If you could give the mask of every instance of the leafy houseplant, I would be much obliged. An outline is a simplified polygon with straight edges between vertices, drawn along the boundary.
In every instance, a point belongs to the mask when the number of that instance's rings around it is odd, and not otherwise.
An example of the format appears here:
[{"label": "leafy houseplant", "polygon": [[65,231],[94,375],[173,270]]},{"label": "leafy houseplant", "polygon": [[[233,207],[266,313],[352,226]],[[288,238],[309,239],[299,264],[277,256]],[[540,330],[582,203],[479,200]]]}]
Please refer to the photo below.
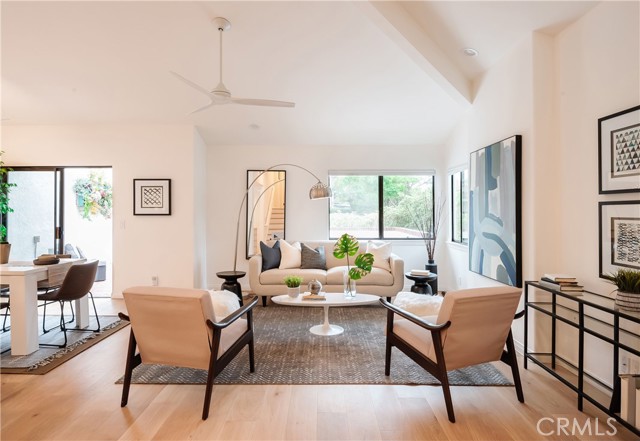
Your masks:
[{"label": "leafy houseplant", "polygon": [[102,175],[95,172],[91,172],[88,178],[77,179],[72,189],[76,192],[77,204],[81,211],[83,219],[91,220],[93,216],[100,214],[106,219],[111,218],[112,200],[112,187],[110,183],[106,181]]},{"label": "leafy houseplant", "polygon": [[617,272],[603,276],[604,279],[616,285],[617,289],[616,299],[615,300],[617,305],[622,308],[640,312],[640,270],[620,269]]},{"label": "leafy houseplant", "polygon": [[17,184],[8,182],[8,173],[12,169],[4,167],[4,162],[2,159],[2,155],[5,151],[0,151],[0,263],[8,263],[10,250],[11,245],[6,241],[7,237],[7,229],[5,225],[6,214],[13,212],[13,210],[9,205],[9,194],[12,188]]},{"label": "leafy houseplant", "polygon": [[344,233],[334,245],[333,255],[339,259],[347,258],[347,267],[345,283],[345,297],[350,298],[355,297],[355,286],[352,282],[360,279],[371,272],[374,260],[373,254],[369,253],[360,253],[356,258],[352,267],[348,258],[355,256],[359,250],[359,242],[354,236]]},{"label": "leafy houseplant", "polygon": [[289,275],[285,277],[284,277],[283,281],[288,288],[293,288],[300,287],[301,284],[303,280],[303,278],[299,276],[293,275]]},{"label": "leafy houseplant", "polygon": [[294,275],[289,275],[284,277],[283,281],[288,288],[288,295],[293,298],[296,298],[300,293],[300,285],[304,279],[302,277]]}]

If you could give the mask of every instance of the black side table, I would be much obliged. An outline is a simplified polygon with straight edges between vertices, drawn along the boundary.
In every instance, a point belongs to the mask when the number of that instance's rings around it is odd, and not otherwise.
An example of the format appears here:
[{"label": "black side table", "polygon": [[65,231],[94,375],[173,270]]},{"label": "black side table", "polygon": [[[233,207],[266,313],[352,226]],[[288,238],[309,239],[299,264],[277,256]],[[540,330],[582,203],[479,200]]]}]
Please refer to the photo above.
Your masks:
[{"label": "black side table", "polygon": [[240,305],[243,305],[242,290],[241,286],[238,280],[246,275],[246,272],[242,271],[223,271],[215,274],[226,281],[221,284],[221,290],[227,290],[233,292],[238,296],[240,301]]},{"label": "black side table", "polygon": [[437,281],[437,274],[432,273],[430,276],[413,275],[409,272],[405,273],[405,277],[410,280],[414,281],[414,284],[411,288],[411,292],[422,294],[434,295],[432,284]]}]

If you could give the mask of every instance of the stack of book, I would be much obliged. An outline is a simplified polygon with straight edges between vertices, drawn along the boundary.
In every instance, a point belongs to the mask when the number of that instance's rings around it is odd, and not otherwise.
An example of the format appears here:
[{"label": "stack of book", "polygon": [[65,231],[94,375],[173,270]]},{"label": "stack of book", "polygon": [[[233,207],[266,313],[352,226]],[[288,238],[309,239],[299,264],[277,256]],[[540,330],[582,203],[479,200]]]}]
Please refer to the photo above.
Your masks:
[{"label": "stack of book", "polygon": [[559,291],[563,292],[574,293],[578,293],[584,291],[583,286],[579,284],[576,278],[570,275],[560,274],[544,274],[540,281],[540,285]]},{"label": "stack of book", "polygon": [[410,275],[415,276],[425,276],[427,277],[431,275],[431,272],[428,270],[413,269],[410,271]]}]

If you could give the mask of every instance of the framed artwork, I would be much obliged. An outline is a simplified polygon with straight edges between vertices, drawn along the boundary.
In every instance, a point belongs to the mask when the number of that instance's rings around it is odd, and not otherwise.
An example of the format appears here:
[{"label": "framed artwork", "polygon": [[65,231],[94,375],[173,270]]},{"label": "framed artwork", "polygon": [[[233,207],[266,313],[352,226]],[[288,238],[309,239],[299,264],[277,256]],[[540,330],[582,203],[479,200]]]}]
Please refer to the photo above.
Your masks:
[{"label": "framed artwork", "polygon": [[469,270],[511,286],[522,287],[522,249],[521,224],[521,135],[516,135],[471,153],[469,173]]},{"label": "framed artwork", "polygon": [[171,179],[133,179],[134,201],[134,206],[133,215],[171,215]]},{"label": "framed artwork", "polygon": [[599,119],[598,120],[599,156],[599,194],[635,192],[640,191],[640,105]]},{"label": "framed artwork", "polygon": [[599,254],[600,258],[599,273],[600,278],[621,268],[640,270],[640,201],[608,201],[599,203]]}]

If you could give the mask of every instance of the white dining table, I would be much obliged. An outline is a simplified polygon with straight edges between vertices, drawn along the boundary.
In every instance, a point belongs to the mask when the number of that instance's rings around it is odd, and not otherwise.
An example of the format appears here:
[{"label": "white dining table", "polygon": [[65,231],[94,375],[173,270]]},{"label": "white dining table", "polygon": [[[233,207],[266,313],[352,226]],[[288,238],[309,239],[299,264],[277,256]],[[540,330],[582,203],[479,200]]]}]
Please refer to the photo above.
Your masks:
[{"label": "white dining table", "polygon": [[[35,265],[31,262],[19,262],[15,261],[0,265],[0,284],[9,285],[10,292],[11,324],[11,355],[27,355],[38,350],[38,314],[37,285],[39,281],[47,280],[49,271],[55,267],[68,266],[86,261],[83,259],[60,259],[59,263],[51,265]],[[87,327],[89,323],[88,295],[75,301],[77,327],[82,328]]]}]

